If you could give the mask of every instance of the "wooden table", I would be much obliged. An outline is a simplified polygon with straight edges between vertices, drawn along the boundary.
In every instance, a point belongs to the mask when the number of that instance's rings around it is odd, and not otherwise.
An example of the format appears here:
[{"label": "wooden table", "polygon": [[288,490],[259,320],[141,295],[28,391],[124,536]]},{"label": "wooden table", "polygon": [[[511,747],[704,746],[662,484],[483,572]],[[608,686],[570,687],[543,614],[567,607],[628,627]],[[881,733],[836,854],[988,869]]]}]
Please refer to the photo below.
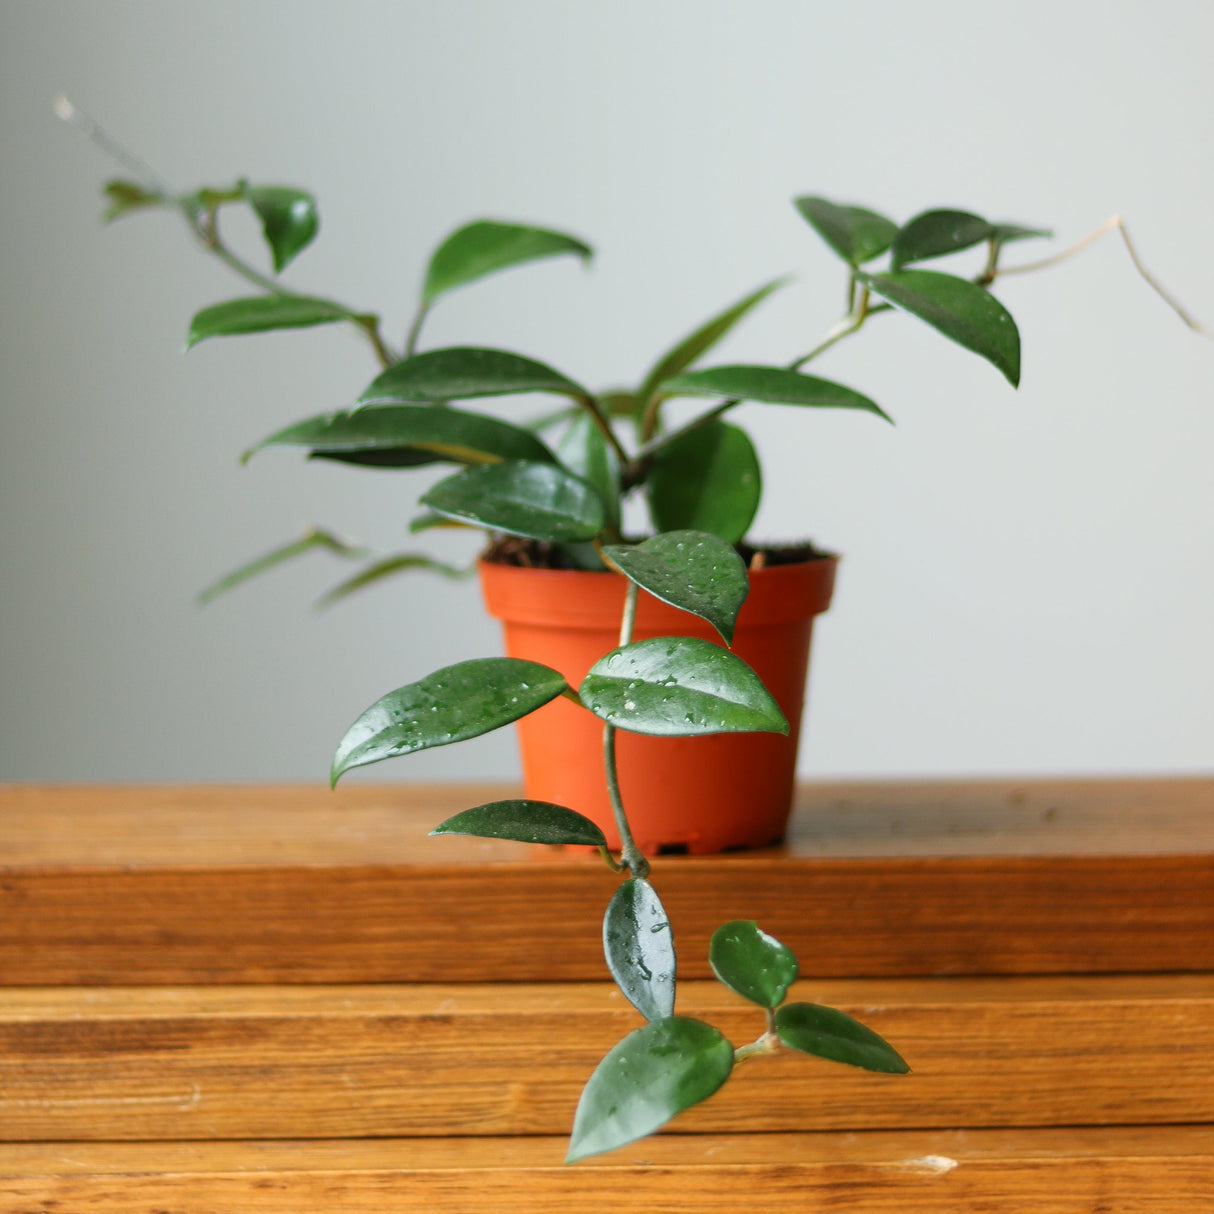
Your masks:
[{"label": "wooden table", "polygon": [[803,974],[792,995],[848,1009],[893,1042],[914,1068],[911,1077],[875,1076],[797,1056],[756,1060],[660,1136],[568,1169],[560,1163],[577,1093],[600,1056],[640,1020],[604,977],[598,931],[614,879],[593,855],[451,837],[428,839],[428,828],[458,809],[505,794],[501,787],[351,785],[334,794],[314,787],[0,787],[0,1211],[25,1214],[367,1211],[614,1212],[634,1198],[648,1211],[734,1211],[756,1205],[793,1211],[1110,1214],[1214,1212],[1214,779],[823,784],[804,786],[786,847],[725,857],[661,857],[654,874],[680,939],[680,1011],[713,1020],[737,1043],[757,1035],[756,1015],[710,977],[706,948],[711,929],[728,918],[753,918],[798,951]]}]

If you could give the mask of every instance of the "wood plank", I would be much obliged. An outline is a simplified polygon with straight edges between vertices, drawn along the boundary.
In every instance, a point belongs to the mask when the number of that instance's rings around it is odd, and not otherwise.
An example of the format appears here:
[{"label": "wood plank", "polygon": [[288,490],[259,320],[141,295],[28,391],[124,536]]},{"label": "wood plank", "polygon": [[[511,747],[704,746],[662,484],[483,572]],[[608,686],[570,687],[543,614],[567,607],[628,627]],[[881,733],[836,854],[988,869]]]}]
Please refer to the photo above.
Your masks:
[{"label": "wood plank", "polygon": [[[559,1134],[568,1129],[581,1086],[603,1053],[640,1020],[608,983],[535,986],[12,989],[0,992],[0,1139],[12,1141]],[[1075,978],[848,980],[801,982],[791,997],[832,1004],[858,1016],[897,1045],[915,1071],[910,1077],[878,1076],[794,1055],[747,1062],[720,1095],[682,1116],[676,1126],[686,1132],[762,1132],[920,1127],[1214,1122],[1214,974]],[[717,983],[686,982],[680,988],[680,1009],[714,1022],[738,1045],[759,1035],[762,1016]]]},{"label": "wood plank", "polygon": [[[299,982],[591,981],[603,976],[599,921],[614,881],[592,855],[482,841],[425,837],[430,825],[462,807],[507,792],[501,787],[363,785],[336,794],[311,788],[0,787],[0,985]],[[1214,779],[1126,781],[979,781],[805,786],[789,843],[783,848],[723,857],[662,857],[654,876],[680,933],[682,974],[707,978],[707,940],[718,922],[752,917],[798,950],[805,971],[823,976],[1214,970]]]},{"label": "wood plank", "polygon": [[0,1147],[0,1210],[29,1214],[68,1210],[76,1214],[272,1214],[382,1214],[383,1209],[430,1214],[617,1214],[640,1194],[650,1214],[728,1214],[762,1205],[799,1214],[1024,1214],[1207,1214],[1214,1205],[1214,1131],[1208,1127],[1131,1127],[1111,1129],[920,1131],[683,1137],[662,1136],[569,1169],[561,1166],[564,1140],[544,1138],[153,1144],[98,1143]]}]

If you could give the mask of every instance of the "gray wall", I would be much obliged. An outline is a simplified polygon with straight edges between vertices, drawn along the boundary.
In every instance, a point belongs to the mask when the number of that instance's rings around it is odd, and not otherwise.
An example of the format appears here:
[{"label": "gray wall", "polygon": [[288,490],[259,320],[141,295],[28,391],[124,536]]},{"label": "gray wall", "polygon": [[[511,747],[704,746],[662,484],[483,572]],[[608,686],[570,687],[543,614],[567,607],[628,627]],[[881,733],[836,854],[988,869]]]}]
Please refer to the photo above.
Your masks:
[{"label": "gray wall", "polygon": [[[216,342],[179,354],[190,314],[243,288],[193,248],[172,215],[136,218],[102,229],[97,189],[113,167],[50,114],[60,89],[181,186],[251,177],[311,186],[322,200],[323,238],[287,274],[291,283],[383,312],[390,332],[403,332],[427,251],[456,224],[483,213],[570,228],[597,244],[597,265],[526,269],[449,300],[434,318],[430,341],[512,345],[598,384],[636,377],[662,345],[767,277],[794,269],[800,279],[722,351],[734,360],[784,360],[833,322],[842,298],[838,268],[787,203],[796,192],[859,200],[901,218],[940,203],[1054,227],[1067,243],[1121,211],[1152,268],[1196,311],[1214,322],[1214,5],[1026,1],[1006,10],[959,0],[834,4],[765,0],[355,2],[3,3],[0,17],[0,779],[320,779],[343,728],[373,697],[438,665],[496,650],[473,588],[416,576],[319,615],[310,605],[341,571],[320,554],[199,611],[192,597],[219,572],[317,522],[392,551],[423,482],[267,454],[242,470],[237,453],[284,422],[347,403],[374,370],[357,339],[338,330]],[[819,366],[879,399],[899,421],[745,411],[763,445],[769,495],[756,532],[777,538],[808,534],[846,554],[835,608],[818,630],[806,771],[824,774],[1182,771],[1214,767],[1214,345],[1190,334],[1135,276],[1123,249],[1109,238],[1059,270],[1006,284],[1026,344],[1023,386],[1014,394],[991,368],[902,317],[885,318]],[[505,734],[372,770],[372,778],[501,776],[515,771],[512,738]]]}]

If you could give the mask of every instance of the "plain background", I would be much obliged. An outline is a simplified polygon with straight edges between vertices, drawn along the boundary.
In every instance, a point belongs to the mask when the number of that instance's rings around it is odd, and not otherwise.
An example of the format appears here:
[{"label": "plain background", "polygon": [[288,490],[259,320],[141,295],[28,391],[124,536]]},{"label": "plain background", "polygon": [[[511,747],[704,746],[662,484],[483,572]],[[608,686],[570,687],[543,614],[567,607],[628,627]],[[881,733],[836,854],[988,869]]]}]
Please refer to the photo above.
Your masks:
[{"label": "plain background", "polygon": [[[312,188],[322,204],[322,238],[286,273],[290,284],[383,313],[389,333],[403,334],[429,250],[457,224],[485,215],[567,228],[596,245],[593,269],[557,263],[514,272],[442,303],[428,341],[514,347],[600,386],[638,379],[656,353],[726,303],[781,272],[798,279],[721,349],[722,361],[786,361],[835,321],[843,299],[840,267],[789,205],[802,192],[864,203],[900,219],[939,204],[1056,229],[1061,248],[1120,211],[1152,269],[1199,315],[1214,323],[1214,5],[1024,0],[1007,11],[965,0],[833,4],[774,0],[568,0],[81,2],[0,3],[0,779],[321,780],[343,729],[373,698],[442,664],[498,651],[473,585],[403,577],[322,614],[312,604],[347,569],[317,553],[200,611],[194,595],[220,573],[319,522],[388,552],[418,546],[404,531],[426,479],[312,464],[281,452],[238,466],[239,451],[289,421],[348,404],[375,370],[356,337],[334,329],[209,343],[180,356],[190,314],[245,288],[195,249],[173,215],[137,216],[103,229],[98,188],[115,168],[50,113],[60,89],[182,188],[249,178]],[[760,441],[768,493],[756,535],[812,538],[845,554],[835,606],[817,629],[804,772],[837,775],[1211,771],[1214,759],[1214,344],[1191,334],[1138,278],[1114,237],[1056,270],[1009,281],[1001,293],[1021,323],[1025,374],[1018,394],[993,369],[905,317],[883,317],[818,367],[878,399],[899,422],[748,407],[738,414]],[[516,771],[512,737],[507,732],[370,770],[370,779],[499,777]],[[233,240],[254,252],[254,228],[230,223]],[[467,543],[439,544],[449,560],[471,556]]]}]

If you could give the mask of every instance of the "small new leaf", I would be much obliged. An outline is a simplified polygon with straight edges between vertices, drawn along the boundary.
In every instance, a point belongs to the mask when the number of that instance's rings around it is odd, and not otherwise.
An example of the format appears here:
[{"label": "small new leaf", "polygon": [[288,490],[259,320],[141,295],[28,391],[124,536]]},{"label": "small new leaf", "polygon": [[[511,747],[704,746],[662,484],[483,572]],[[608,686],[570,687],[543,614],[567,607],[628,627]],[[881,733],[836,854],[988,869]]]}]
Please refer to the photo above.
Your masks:
[{"label": "small new leaf", "polygon": [[136,210],[163,206],[167,205],[167,201],[162,194],[148,190],[138,183],[126,180],[114,179],[105,184],[102,191],[110,203],[103,215],[103,222],[107,223]]},{"label": "small new leaf", "polygon": [[604,548],[605,555],[630,579],[662,601],[703,618],[713,626],[727,643],[731,643],[738,613],[749,592],[749,583],[745,564],[732,546],[709,532],[678,530],[656,535],[638,545],[609,545]]},{"label": "small new leaf", "polygon": [[673,1017],[649,1023],[625,1037],[602,1059],[584,1088],[577,1108],[566,1163],[620,1147],[652,1133],[681,1111],[711,1096],[727,1079],[733,1067],[733,1048],[717,1029],[704,1022],[688,1018]]},{"label": "small new leaf", "polygon": [[608,967],[623,994],[648,1021],[660,1020],[673,1015],[675,1002],[676,958],[669,920],[655,889],[644,878],[630,878],[618,887],[609,904],[603,923],[603,945]]},{"label": "small new leaf", "polygon": [[775,1025],[780,1041],[786,1046],[811,1055],[876,1072],[895,1074],[909,1073],[910,1068],[893,1047],[873,1031],[841,1011],[820,1005],[794,1002],[780,1007],[775,1012]]},{"label": "small new leaf", "polygon": [[509,267],[571,253],[587,262],[593,255],[592,249],[579,239],[558,231],[482,219],[467,225],[450,234],[434,253],[429,264],[422,292],[423,303],[430,304],[442,294]]},{"label": "small new leaf", "polygon": [[471,347],[453,347],[428,351],[395,363],[378,376],[358,398],[357,406],[379,403],[432,402],[537,392],[582,397],[589,395],[585,389],[556,370],[535,360],[508,351]]},{"label": "small new leaf", "polygon": [[606,839],[601,829],[592,821],[576,811],[552,803],[525,799],[516,799],[492,802],[466,810],[446,820],[429,833],[433,835],[456,834],[540,844],[606,847]]},{"label": "small new leaf", "polygon": [[514,658],[473,659],[440,670],[387,694],[366,710],[345,733],[333,759],[330,778],[333,785],[348,770],[431,747],[445,745],[477,736],[513,722],[542,706],[566,690],[567,684],[559,673],[538,663]]},{"label": "small new leaf", "polygon": [[712,936],[709,953],[710,963],[716,976],[727,986],[738,994],[766,1008],[776,1008],[783,1002],[789,986],[796,980],[798,973],[797,961],[792,951],[775,938],[760,930],[754,921],[737,920],[722,925]]},{"label": "small new leaf", "polygon": [[353,319],[352,314],[345,308],[329,300],[302,296],[268,294],[227,301],[201,310],[192,319],[187,337],[187,350],[204,340],[219,336],[230,336],[285,329],[309,327]]},{"label": "small new leaf", "polygon": [[796,208],[835,253],[855,268],[877,257],[889,248],[898,230],[897,225],[884,216],[862,207],[846,204],[837,204],[817,196],[804,196],[793,200]]},{"label": "small new leaf", "polygon": [[315,199],[311,194],[292,187],[274,186],[249,186],[246,182],[243,186],[243,193],[261,221],[264,238],[271,252],[275,273],[281,272],[316,236],[319,228],[319,218]]},{"label": "small new leaf", "polygon": [[778,705],[754,671],[734,654],[708,641],[692,637],[661,637],[638,641],[612,651],[593,665],[577,692],[584,705],[602,719],[627,731],[660,736],[692,736],[715,733],[760,731],[787,733],[789,725]]}]

